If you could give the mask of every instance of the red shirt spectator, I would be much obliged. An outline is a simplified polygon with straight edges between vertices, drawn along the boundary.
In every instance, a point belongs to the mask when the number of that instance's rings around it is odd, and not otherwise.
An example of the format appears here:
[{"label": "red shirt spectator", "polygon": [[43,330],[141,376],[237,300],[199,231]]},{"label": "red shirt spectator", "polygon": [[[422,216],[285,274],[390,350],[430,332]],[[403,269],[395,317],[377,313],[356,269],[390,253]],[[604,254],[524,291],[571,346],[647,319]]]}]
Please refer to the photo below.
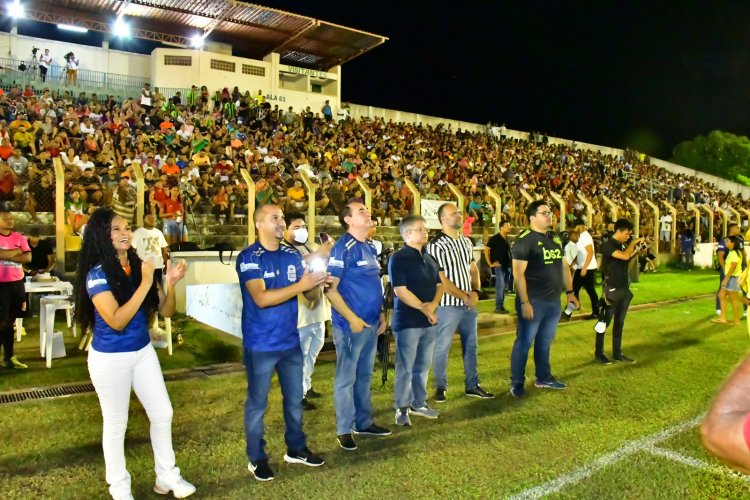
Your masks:
[{"label": "red shirt spectator", "polygon": [[[175,216],[179,215],[181,216],[183,212],[183,208],[181,203],[179,200],[175,200],[170,197],[164,201],[164,214],[172,214]],[[176,217],[166,216],[169,218],[174,218]]]},{"label": "red shirt spectator", "polygon": [[0,147],[0,158],[2,158],[2,160],[7,161],[9,157],[13,154],[13,149],[14,149],[12,145],[6,141],[3,141],[3,143]]}]

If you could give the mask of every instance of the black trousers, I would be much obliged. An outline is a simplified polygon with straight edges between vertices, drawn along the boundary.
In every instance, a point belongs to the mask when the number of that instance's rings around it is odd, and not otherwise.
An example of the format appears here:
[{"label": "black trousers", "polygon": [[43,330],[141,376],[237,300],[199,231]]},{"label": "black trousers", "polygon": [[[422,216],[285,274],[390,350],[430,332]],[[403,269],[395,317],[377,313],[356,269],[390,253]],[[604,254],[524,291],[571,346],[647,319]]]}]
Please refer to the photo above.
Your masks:
[{"label": "black trousers", "polygon": [[26,298],[24,284],[24,280],[10,282],[4,282],[0,283],[0,340],[4,353],[4,361],[8,361],[14,356],[14,326],[16,318],[23,316],[26,308]]},{"label": "black trousers", "polygon": [[578,300],[581,288],[584,288],[589,296],[592,307],[592,313],[595,317],[599,315],[599,298],[596,289],[595,282],[595,278],[597,270],[595,269],[588,270],[585,276],[581,276],[581,271],[579,269],[575,271],[573,279],[573,288],[574,294]]},{"label": "black trousers", "polygon": [[[606,322],[607,328],[611,322],[613,326],[612,333],[612,351],[614,358],[622,354],[622,339],[625,320],[633,295],[629,288],[608,288],[605,283],[603,286],[603,295],[600,310],[599,320]],[[603,354],[604,342],[605,333],[596,333],[595,350],[595,354]]]}]

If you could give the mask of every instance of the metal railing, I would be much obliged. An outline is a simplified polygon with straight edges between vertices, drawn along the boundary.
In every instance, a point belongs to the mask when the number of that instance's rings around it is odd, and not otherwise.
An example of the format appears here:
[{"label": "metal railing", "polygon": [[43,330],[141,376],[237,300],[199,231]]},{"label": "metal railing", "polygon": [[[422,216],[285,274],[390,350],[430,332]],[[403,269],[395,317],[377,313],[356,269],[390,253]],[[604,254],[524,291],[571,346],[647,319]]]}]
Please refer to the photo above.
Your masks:
[{"label": "metal railing", "polygon": [[134,97],[138,95],[144,83],[150,82],[150,77],[145,77],[95,71],[86,69],[78,69],[75,86],[68,78],[66,66],[52,64],[49,69],[44,82],[40,72],[38,62],[31,60],[22,60],[4,57],[0,57],[0,79],[5,87],[13,84],[28,85],[38,88],[45,87],[63,87],[72,89],[77,88],[81,90],[96,89],[105,90],[110,94],[115,94],[121,97]]}]

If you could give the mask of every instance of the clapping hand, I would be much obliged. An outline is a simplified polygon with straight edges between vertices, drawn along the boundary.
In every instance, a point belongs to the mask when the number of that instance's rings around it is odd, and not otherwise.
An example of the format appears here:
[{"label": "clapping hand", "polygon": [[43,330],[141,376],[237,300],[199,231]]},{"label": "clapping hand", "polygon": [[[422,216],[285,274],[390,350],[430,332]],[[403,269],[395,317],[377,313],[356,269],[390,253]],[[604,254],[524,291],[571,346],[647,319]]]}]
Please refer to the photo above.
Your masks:
[{"label": "clapping hand", "polygon": [[188,268],[187,262],[183,259],[177,260],[174,264],[170,258],[166,264],[166,275],[168,286],[171,288],[184,277]]}]

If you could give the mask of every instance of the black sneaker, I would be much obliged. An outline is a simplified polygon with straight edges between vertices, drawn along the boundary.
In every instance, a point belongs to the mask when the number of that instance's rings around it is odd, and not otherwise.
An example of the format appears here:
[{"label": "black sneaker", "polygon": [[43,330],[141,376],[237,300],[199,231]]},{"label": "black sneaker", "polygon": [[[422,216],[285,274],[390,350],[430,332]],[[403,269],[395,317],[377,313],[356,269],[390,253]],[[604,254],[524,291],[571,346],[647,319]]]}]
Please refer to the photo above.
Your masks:
[{"label": "black sneaker", "polygon": [[469,389],[465,389],[465,396],[476,397],[483,399],[494,399],[494,394],[488,392],[484,390],[481,386],[477,385],[476,387]]},{"label": "black sneaker", "polygon": [[506,309],[504,308],[494,309],[494,313],[499,314],[509,314],[509,311]]},{"label": "black sneaker", "polygon": [[252,461],[248,462],[248,469],[254,476],[256,480],[263,481],[270,481],[274,479],[274,474],[268,463],[268,460],[260,460],[256,462]]},{"label": "black sneaker", "polygon": [[608,365],[612,364],[612,361],[603,354],[595,354],[595,361],[603,365]]},{"label": "black sneaker", "polygon": [[621,354],[617,356],[614,356],[614,360],[632,364],[637,362],[633,359],[623,354]]},{"label": "black sneaker", "polygon": [[295,451],[287,450],[287,452],[284,456],[284,461],[291,463],[297,463],[313,467],[317,467],[322,465],[326,462],[322,458],[314,454],[307,447],[303,449]]},{"label": "black sneaker", "polygon": [[526,396],[524,385],[525,384],[519,383],[517,384],[511,384],[510,389],[510,393],[513,397],[518,398],[522,398]]},{"label": "black sneaker", "polygon": [[446,389],[441,387],[438,387],[435,392],[433,399],[434,401],[438,403],[442,403],[446,401]]},{"label": "black sneaker", "polygon": [[365,429],[359,430],[353,429],[354,434],[362,435],[379,436],[379,437],[391,435],[392,434],[391,430],[387,429],[388,428],[381,427],[373,423],[372,425]]},{"label": "black sneaker", "polygon": [[357,449],[357,445],[352,436],[352,434],[343,434],[337,436],[337,440],[341,448],[348,451],[353,451]]},{"label": "black sneaker", "polygon": [[307,411],[312,410],[316,410],[317,406],[306,398],[303,398],[302,403],[302,409]]},{"label": "black sneaker", "polygon": [[310,388],[305,395],[306,400],[307,399],[317,399],[323,396],[312,388]]}]

